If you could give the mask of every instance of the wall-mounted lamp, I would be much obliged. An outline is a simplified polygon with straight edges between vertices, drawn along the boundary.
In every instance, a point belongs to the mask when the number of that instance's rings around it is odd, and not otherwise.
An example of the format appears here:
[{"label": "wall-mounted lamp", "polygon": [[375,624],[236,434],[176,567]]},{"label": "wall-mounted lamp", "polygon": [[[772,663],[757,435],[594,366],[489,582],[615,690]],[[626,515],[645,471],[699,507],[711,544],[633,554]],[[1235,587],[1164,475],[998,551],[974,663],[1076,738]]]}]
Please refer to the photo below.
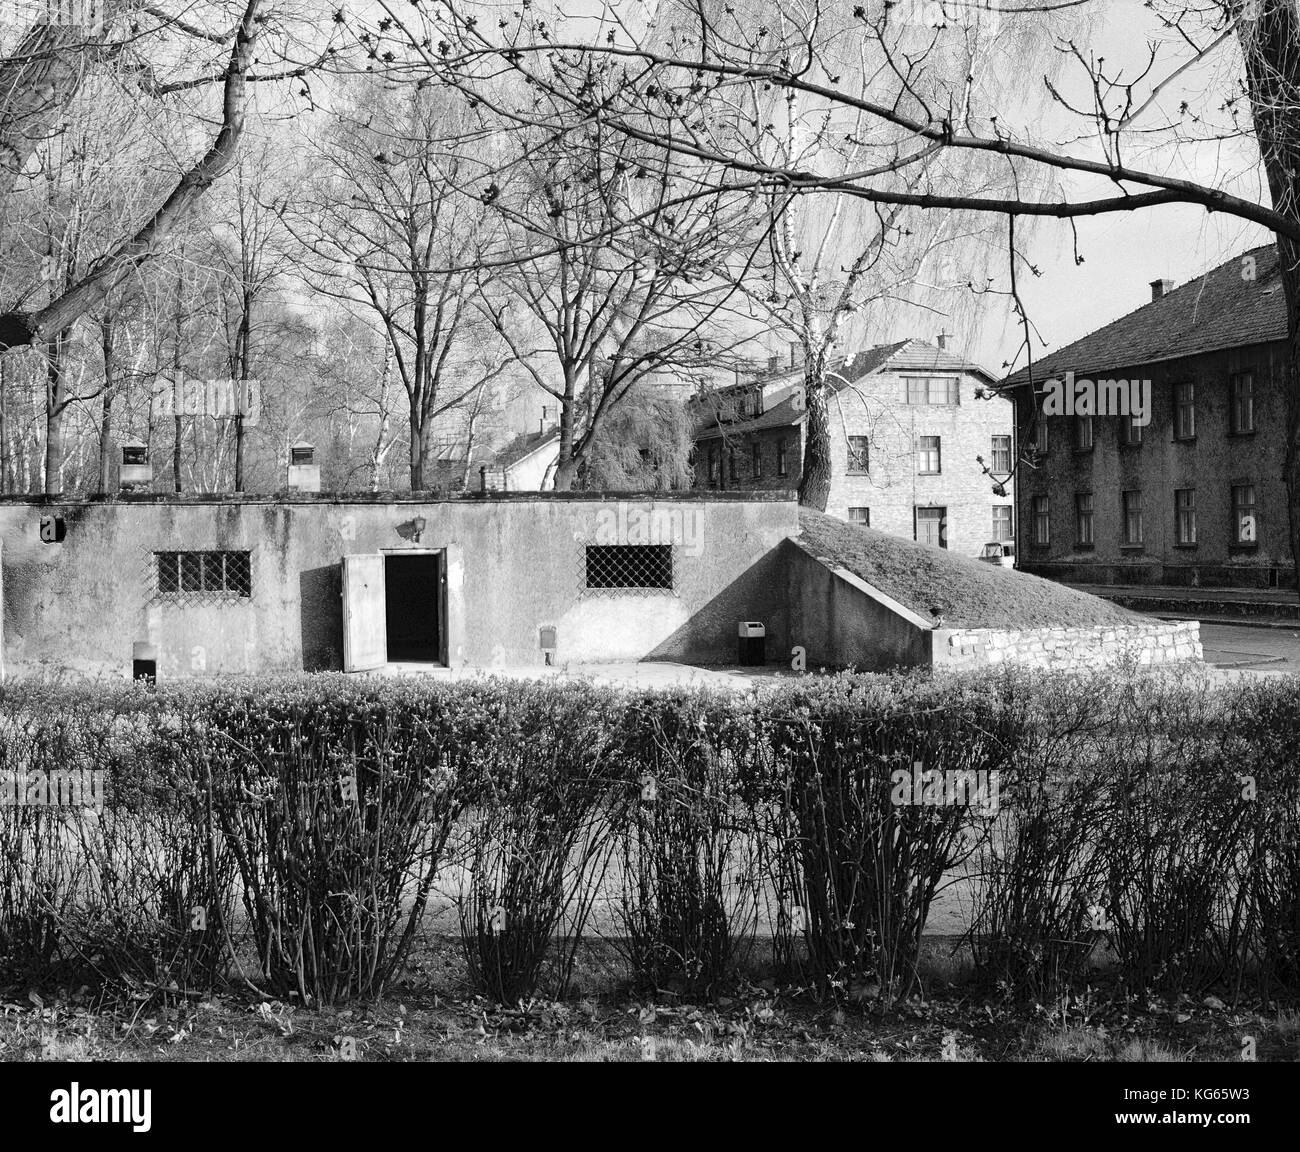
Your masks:
[{"label": "wall-mounted lamp", "polygon": [[413,519],[412,524],[413,533],[412,538],[415,543],[419,543],[423,532],[426,526],[426,521],[424,517],[417,516]]}]

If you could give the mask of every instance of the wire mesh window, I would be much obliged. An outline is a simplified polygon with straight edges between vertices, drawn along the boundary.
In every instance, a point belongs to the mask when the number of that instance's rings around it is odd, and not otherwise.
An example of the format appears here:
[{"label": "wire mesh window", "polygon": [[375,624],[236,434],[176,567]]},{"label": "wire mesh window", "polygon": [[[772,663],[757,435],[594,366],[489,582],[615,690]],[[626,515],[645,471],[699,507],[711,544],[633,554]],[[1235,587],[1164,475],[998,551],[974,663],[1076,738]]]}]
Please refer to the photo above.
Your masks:
[{"label": "wire mesh window", "polygon": [[154,553],[156,569],[156,591],[161,596],[181,598],[190,597],[242,598],[251,596],[251,554],[246,551],[170,551]]},{"label": "wire mesh window", "polygon": [[586,590],[598,593],[629,592],[643,593],[674,590],[673,549],[670,545],[592,545],[586,547]]}]

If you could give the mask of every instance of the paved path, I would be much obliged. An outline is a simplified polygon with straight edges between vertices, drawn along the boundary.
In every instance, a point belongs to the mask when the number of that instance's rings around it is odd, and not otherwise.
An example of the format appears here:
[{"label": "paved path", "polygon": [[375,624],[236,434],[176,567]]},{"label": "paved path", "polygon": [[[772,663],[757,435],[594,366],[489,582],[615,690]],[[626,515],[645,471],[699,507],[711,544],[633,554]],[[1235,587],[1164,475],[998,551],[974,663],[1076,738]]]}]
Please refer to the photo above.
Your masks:
[{"label": "paved path", "polygon": [[1300,673],[1300,624],[1288,627],[1260,627],[1203,622],[1200,629],[1205,661],[1220,668],[1280,674]]}]

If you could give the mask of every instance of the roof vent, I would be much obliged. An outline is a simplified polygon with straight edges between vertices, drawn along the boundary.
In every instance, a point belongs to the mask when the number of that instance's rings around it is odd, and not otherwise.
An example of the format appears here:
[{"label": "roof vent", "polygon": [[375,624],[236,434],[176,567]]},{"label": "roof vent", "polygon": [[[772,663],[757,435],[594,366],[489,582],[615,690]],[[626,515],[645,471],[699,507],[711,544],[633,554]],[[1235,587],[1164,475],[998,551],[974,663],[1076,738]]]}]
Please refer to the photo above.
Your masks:
[{"label": "roof vent", "polygon": [[1151,296],[1152,301],[1158,300],[1175,288],[1175,281],[1171,279],[1163,278],[1150,282]]}]

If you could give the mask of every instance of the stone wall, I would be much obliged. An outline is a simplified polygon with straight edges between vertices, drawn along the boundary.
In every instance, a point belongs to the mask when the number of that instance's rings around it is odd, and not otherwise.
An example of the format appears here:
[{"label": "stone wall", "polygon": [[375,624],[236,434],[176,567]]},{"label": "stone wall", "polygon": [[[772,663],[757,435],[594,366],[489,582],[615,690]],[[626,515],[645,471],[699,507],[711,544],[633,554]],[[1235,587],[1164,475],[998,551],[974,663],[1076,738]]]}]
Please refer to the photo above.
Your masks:
[{"label": "stone wall", "polygon": [[1123,626],[1072,628],[1044,628],[1023,630],[971,629],[938,630],[935,634],[934,665],[966,667],[978,665],[1019,664],[1048,669],[1073,669],[1102,667],[1132,660],[1147,667],[1202,659],[1198,621],[1179,621]]}]

